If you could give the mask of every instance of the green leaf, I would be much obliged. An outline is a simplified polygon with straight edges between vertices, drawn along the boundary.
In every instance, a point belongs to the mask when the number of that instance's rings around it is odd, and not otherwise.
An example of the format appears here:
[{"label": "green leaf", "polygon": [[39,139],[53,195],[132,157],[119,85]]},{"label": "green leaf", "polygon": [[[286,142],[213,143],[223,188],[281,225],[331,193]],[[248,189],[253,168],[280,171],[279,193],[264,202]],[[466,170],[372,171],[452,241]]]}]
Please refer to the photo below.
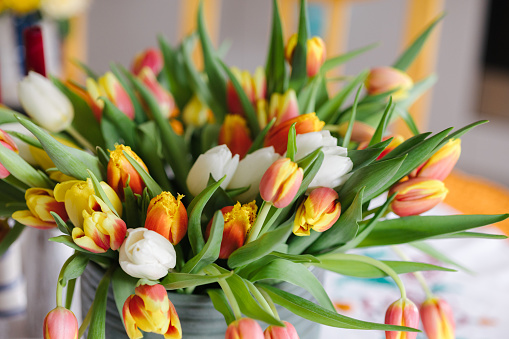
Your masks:
[{"label": "green leaf", "polygon": [[0,241],[0,258],[18,238],[26,227],[27,226],[23,225],[16,221],[14,225],[4,237]]},{"label": "green leaf", "polygon": [[99,77],[89,66],[77,59],[73,59],[72,62],[75,65],[80,69],[86,74],[86,76],[91,78],[96,79]]},{"label": "green leaf", "polygon": [[66,235],[60,235],[62,236],[53,237],[48,240],[51,241],[61,243],[66,245],[71,248],[84,253],[88,255],[93,255],[94,257],[111,258],[117,260],[118,260],[118,256],[116,256],[112,250],[107,251],[109,252],[93,254],[89,251],[82,248],[74,243],[72,236]]},{"label": "green leaf", "polygon": [[381,142],[386,129],[389,123],[390,119],[395,107],[392,102],[392,97],[391,97],[385,109],[382,117],[372,138],[369,144],[369,146],[376,144]]},{"label": "green leaf", "polygon": [[419,53],[431,32],[438,23],[445,16],[442,13],[438,18],[434,19],[428,26],[412,43],[403,53],[399,58],[394,64],[393,67],[403,71],[407,70]]},{"label": "green leaf", "polygon": [[300,0],[300,10],[297,42],[292,55],[292,70],[290,80],[290,88],[294,89],[298,92],[307,80],[307,44],[309,33],[309,28],[307,8],[305,0]]},{"label": "green leaf", "polygon": [[124,155],[140,176],[144,182],[150,194],[150,198],[152,198],[160,194],[162,191],[161,187],[158,184],[145,170],[138,162],[125,151],[122,151]]},{"label": "green leaf", "polygon": [[347,131],[344,138],[342,146],[346,148],[349,145],[351,136],[355,121],[359,97],[362,89],[363,85],[361,84],[358,89],[354,100],[354,103],[352,107],[352,112],[348,126]]},{"label": "green leaf", "polygon": [[223,274],[210,276],[210,275],[193,274],[172,272],[165,277],[160,283],[168,290],[173,290],[182,288],[193,287],[197,286],[210,284],[215,283],[222,279],[230,277],[234,273],[232,272]]},{"label": "green leaf", "polygon": [[500,215],[461,215],[439,216],[413,216],[394,219],[381,221],[377,225],[365,240],[358,247],[389,245],[404,243],[421,240],[440,235],[459,232],[481,226],[492,224],[507,219],[509,214],[502,214]]},{"label": "green leaf", "polygon": [[110,63],[110,68],[115,76],[117,78],[121,85],[128,95],[133,105],[135,113],[134,120],[137,124],[143,123],[147,120],[147,116],[138,96],[136,94],[134,90],[124,76],[122,70],[123,70],[122,66],[118,65],[114,63]]},{"label": "green leaf", "polygon": [[296,140],[296,132],[295,127],[296,123],[294,123],[290,128],[288,135],[287,147],[287,151],[286,156],[288,158],[292,161],[294,161],[295,155],[297,151]]},{"label": "green leaf", "polygon": [[354,58],[359,55],[364,53],[378,46],[378,43],[374,43],[357,49],[337,56],[327,59],[322,66],[320,70],[321,73],[324,74],[330,70],[339,66]]},{"label": "green leaf", "polygon": [[507,239],[508,237],[504,235],[500,234],[493,234],[477,232],[457,232],[459,233],[455,233],[444,235],[442,235],[434,237],[434,239],[455,239],[466,238],[487,239],[496,239],[500,240]]},{"label": "green leaf", "polygon": [[383,151],[386,148],[382,147],[370,147],[360,150],[348,150],[348,157],[352,160],[353,166],[352,173],[359,169],[364,167],[374,162]]},{"label": "green leaf", "polygon": [[125,206],[124,215],[127,227],[128,228],[138,228],[141,224],[141,217],[138,209],[138,205],[132,189],[128,186],[124,188]]},{"label": "green leaf", "polygon": [[90,171],[87,168],[87,172],[89,173],[90,178],[91,178],[95,193],[101,200],[105,202],[105,203],[108,207],[116,216],[120,218],[121,210],[120,213],[116,210],[106,194],[103,189],[99,181],[95,175]]},{"label": "green leaf", "polygon": [[257,150],[264,147],[264,143],[265,137],[274,124],[277,118],[273,118],[265,127],[256,137],[253,142],[248,152],[248,154],[252,153]]},{"label": "green leaf", "polygon": [[73,255],[73,259],[68,263],[63,272],[62,277],[59,281],[60,284],[65,287],[68,281],[78,278],[84,271],[90,259],[86,256],[80,253]]},{"label": "green leaf", "polygon": [[224,292],[220,289],[208,289],[207,292],[212,301],[215,309],[221,313],[224,317],[227,325],[234,321],[235,321],[235,317],[229,305],[226,297]]},{"label": "green leaf", "polygon": [[267,56],[265,69],[266,71],[267,97],[270,98],[273,93],[282,93],[286,90],[287,72],[285,62],[285,50],[283,34],[278,4],[277,0],[273,0],[273,4],[272,8],[273,10],[271,34],[270,43]]},{"label": "green leaf", "polygon": [[317,239],[321,236],[321,233],[317,232],[311,232],[309,236],[298,236],[292,235],[288,241],[287,240],[288,246],[288,252],[292,254],[298,254],[302,253]]},{"label": "green leaf", "polygon": [[97,288],[94,300],[92,306],[92,314],[89,328],[88,333],[88,339],[105,339],[106,315],[106,309],[109,286],[114,267],[111,267],[106,273],[100,282]]},{"label": "green leaf", "polygon": [[224,220],[222,212],[219,209],[215,214],[212,223],[209,238],[199,253],[187,262],[181,270],[182,273],[198,273],[205,267],[214,262],[218,259],[220,251],[221,244],[223,236],[224,224]]},{"label": "green leaf", "polygon": [[101,96],[101,99],[104,103],[103,115],[103,119],[106,117],[115,127],[115,129],[122,138],[125,144],[130,146],[136,148],[135,136],[135,132],[136,124],[132,121],[121,111],[107,98]]},{"label": "green leaf", "polygon": [[302,114],[308,113],[316,111],[315,106],[316,108],[316,100],[319,92],[318,91],[323,81],[323,77],[320,75],[318,75],[312,79],[310,83],[303,88],[299,94],[298,98],[298,102],[299,112]]},{"label": "green leaf", "polygon": [[420,134],[418,127],[413,118],[407,110],[401,109],[397,105],[395,110],[399,117],[401,117],[411,132],[414,136]]},{"label": "green leaf", "polygon": [[18,132],[6,130],[4,131],[6,132],[12,136],[30,145],[38,148],[43,149],[42,145],[40,143],[35,137],[29,136],[26,135]]},{"label": "green leaf", "polygon": [[413,242],[408,244],[409,245],[434,258],[442,262],[456,267],[470,274],[474,274],[471,270],[464,266],[453,260],[443,253],[439,251],[426,242]]},{"label": "green leaf", "polygon": [[68,235],[72,235],[72,230],[62,219],[58,214],[52,211],[50,213],[51,215],[55,221],[60,231]]},{"label": "green leaf", "polygon": [[122,310],[125,302],[129,296],[135,293],[135,289],[138,279],[132,277],[123,271],[122,267],[117,267],[113,273],[112,282],[113,295],[118,312],[123,324],[123,314]]},{"label": "green leaf", "polygon": [[448,141],[449,140],[453,138],[458,138],[460,137],[475,127],[484,124],[488,122],[488,120],[482,120],[470,124],[452,133],[439,144],[436,148],[436,150],[440,149],[443,145],[445,145]]},{"label": "green leaf", "polygon": [[437,76],[433,74],[426,78],[414,84],[414,86],[409,90],[406,98],[398,103],[398,105],[401,109],[408,110],[413,103],[419,98],[437,82]]},{"label": "green leaf", "polygon": [[[416,146],[420,144],[430,135],[431,135],[431,132],[425,132],[427,133],[422,133],[418,135],[416,135],[406,140],[401,144],[399,145],[385,156],[384,159],[390,159],[395,158],[401,155],[405,154],[410,150]],[[350,155],[350,150],[349,153]]]},{"label": "green leaf", "polygon": [[271,298],[275,303],[280,305],[295,314],[311,321],[329,326],[341,328],[354,329],[377,330],[408,331],[417,332],[417,329],[391,325],[387,325],[374,323],[353,319],[321,307],[305,299],[279,289],[275,287],[263,284],[258,284]]},{"label": "green leaf", "polygon": [[25,117],[26,119],[26,116],[13,110],[9,108],[4,106],[0,106],[0,125],[6,124],[9,123],[18,122],[16,117]]}]

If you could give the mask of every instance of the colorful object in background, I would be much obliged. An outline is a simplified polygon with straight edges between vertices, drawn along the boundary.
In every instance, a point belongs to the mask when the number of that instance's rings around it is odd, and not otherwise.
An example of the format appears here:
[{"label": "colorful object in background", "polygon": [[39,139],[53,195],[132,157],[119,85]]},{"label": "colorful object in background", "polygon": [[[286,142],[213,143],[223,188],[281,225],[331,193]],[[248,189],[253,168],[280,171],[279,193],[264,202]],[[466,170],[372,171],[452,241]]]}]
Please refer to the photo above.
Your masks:
[{"label": "colorful object in background", "polygon": [[163,56],[160,50],[153,48],[149,48],[137,54],[134,59],[131,68],[131,72],[136,75],[140,73],[144,67],[149,67],[154,74],[157,75],[162,71],[164,64]]},{"label": "colorful object in background", "polygon": [[420,310],[423,325],[425,332],[429,339],[454,339],[455,337],[454,333],[455,325],[452,309],[446,301],[437,297],[433,297],[428,299],[421,305]]},{"label": "colorful object in background", "polygon": [[[412,301],[407,298],[402,298],[391,304],[387,310],[385,318],[385,323],[387,324],[404,326],[414,328],[418,328],[419,324],[419,312],[416,306]],[[408,332],[386,331],[386,339],[414,339],[417,337],[417,333],[413,332]]]},{"label": "colorful object in background", "polygon": [[44,326],[43,335],[44,339],[78,339],[78,322],[73,312],[63,307],[59,306],[54,309],[48,313],[44,320]]},{"label": "colorful object in background", "polygon": [[40,26],[31,26],[33,27],[26,28],[23,33],[24,38],[25,54],[25,74],[29,74],[29,72],[33,71],[42,75],[42,76],[46,76],[46,70],[44,52],[43,38],[42,31]]}]

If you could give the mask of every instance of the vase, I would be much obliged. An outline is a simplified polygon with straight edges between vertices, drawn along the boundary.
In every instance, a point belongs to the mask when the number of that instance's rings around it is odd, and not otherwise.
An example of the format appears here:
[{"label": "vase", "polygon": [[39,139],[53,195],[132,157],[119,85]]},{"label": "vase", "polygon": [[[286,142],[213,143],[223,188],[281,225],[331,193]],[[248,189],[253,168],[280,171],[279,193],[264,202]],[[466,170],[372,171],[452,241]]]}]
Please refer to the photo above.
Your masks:
[{"label": "vase", "polygon": [[[214,307],[208,295],[191,295],[168,292],[169,298],[175,307],[182,325],[183,339],[224,339],[227,326],[223,317]],[[82,314],[86,315],[95,295],[96,288],[105,272],[97,264],[90,262],[81,277],[81,290]],[[110,284],[108,295],[106,314],[106,338],[128,339],[114,300],[112,288]],[[319,337],[320,325],[302,318],[277,305],[277,310],[281,319],[293,324],[301,338]],[[283,281],[276,286],[286,291],[315,302],[310,293],[303,289]],[[316,268],[310,268],[322,283],[324,278],[324,271]],[[162,335],[150,333],[144,333],[144,339],[161,339]]]}]

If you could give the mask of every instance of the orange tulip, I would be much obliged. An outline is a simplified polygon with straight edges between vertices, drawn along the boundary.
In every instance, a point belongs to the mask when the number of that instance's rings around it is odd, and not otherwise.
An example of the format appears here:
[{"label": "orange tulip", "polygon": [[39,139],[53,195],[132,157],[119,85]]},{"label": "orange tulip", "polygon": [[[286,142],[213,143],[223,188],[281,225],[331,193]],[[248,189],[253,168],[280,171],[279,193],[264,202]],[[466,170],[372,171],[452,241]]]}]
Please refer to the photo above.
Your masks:
[{"label": "orange tulip", "polygon": [[226,144],[233,154],[238,154],[241,159],[246,155],[250,148],[252,144],[250,136],[250,131],[247,126],[246,120],[241,116],[233,114],[227,115],[221,128],[219,134],[218,145]]},{"label": "orange tulip", "polygon": [[[5,147],[17,153],[19,153],[18,148],[12,138],[4,131],[0,129],[0,144]],[[3,179],[9,176],[10,172],[0,163],[0,179]]]},{"label": "orange tulip", "polygon": [[[264,99],[266,94],[266,84],[265,73],[262,67],[257,68],[253,76],[247,71],[242,71],[235,67],[232,67],[231,70],[242,87],[250,102],[254,105],[256,104],[257,100]],[[235,89],[231,81],[228,81],[226,89],[227,93],[227,103],[230,113],[243,115],[245,113],[236,90]]]},{"label": "orange tulip", "polygon": [[421,305],[420,312],[422,317],[422,321],[425,332],[429,339],[454,339],[455,337],[454,333],[455,329],[455,325],[452,310],[448,303],[444,300],[437,297],[429,298]]},{"label": "orange tulip", "polygon": [[123,150],[133,158],[148,172],[147,168],[143,161],[133,152],[129,146],[121,145],[115,145],[115,150],[110,152],[110,159],[107,168],[107,182],[115,191],[121,200],[124,201],[124,189],[129,181],[129,187],[132,189],[133,193],[141,195],[146,185],[139,174],[124,155]]},{"label": "orange tulip", "polygon": [[392,187],[388,195],[398,192],[391,204],[391,208],[394,213],[402,217],[407,216],[418,215],[427,211],[434,207],[444,200],[448,192],[448,191],[443,182],[438,180],[422,178],[413,178],[399,183]]},{"label": "orange tulip", "polygon": [[273,163],[268,169],[263,176],[260,183],[260,194],[263,200],[273,203],[276,208],[283,208],[290,204],[299,190],[303,177],[303,170],[294,162],[287,158],[281,158]]},{"label": "orange tulip", "polygon": [[341,211],[341,205],[338,200],[338,194],[333,189],[326,187],[321,187],[313,190],[310,194],[300,205],[297,211],[294,221],[293,233],[298,236],[305,236],[310,235],[310,230],[312,229],[318,232],[323,232],[329,229],[339,218]]},{"label": "orange tulip", "polygon": [[[306,62],[307,73],[308,77],[312,77],[316,75],[325,61],[326,57],[326,49],[324,41],[319,37],[315,36],[308,40],[306,45],[307,49]],[[298,38],[297,34],[293,34],[290,38],[286,46],[285,51],[285,56],[290,65],[292,64],[293,55],[295,48],[297,44]]]},{"label": "orange tulip", "polygon": [[[385,318],[385,324],[392,325],[406,326],[407,327],[418,328],[419,322],[419,312],[416,306],[413,302],[406,298],[405,299],[401,298],[389,306]],[[415,332],[406,332],[390,331],[386,331],[386,339],[415,339],[418,334]]]},{"label": "orange tulip", "polygon": [[133,74],[137,75],[141,72],[144,67],[149,67],[153,73],[157,75],[162,71],[164,64],[163,56],[160,50],[153,48],[148,48],[142,51],[136,55],[131,66],[131,70]]},{"label": "orange tulip", "polygon": [[225,335],[225,339],[264,339],[264,335],[262,330],[259,324],[255,320],[248,318],[241,318],[243,319],[236,320],[229,325],[226,331]]},{"label": "orange tulip", "polygon": [[21,210],[13,213],[12,218],[24,225],[40,229],[46,229],[53,228],[57,226],[50,212],[54,212],[60,216],[64,222],[68,220],[68,216],[65,209],[65,204],[62,202],[57,202],[54,197],[53,191],[49,189],[39,188],[28,188],[25,193],[25,198],[27,206],[30,210]]},{"label": "orange tulip", "polygon": [[188,220],[187,212],[181,200],[184,196],[180,195],[176,198],[169,192],[163,192],[152,199],[147,210],[147,215],[145,223],[145,228],[154,231],[158,233],[170,241],[174,245],[178,244],[187,232]]},{"label": "orange tulip", "polygon": [[78,322],[73,312],[63,307],[58,306],[47,314],[44,320],[43,327],[43,335],[44,339],[78,339]]}]

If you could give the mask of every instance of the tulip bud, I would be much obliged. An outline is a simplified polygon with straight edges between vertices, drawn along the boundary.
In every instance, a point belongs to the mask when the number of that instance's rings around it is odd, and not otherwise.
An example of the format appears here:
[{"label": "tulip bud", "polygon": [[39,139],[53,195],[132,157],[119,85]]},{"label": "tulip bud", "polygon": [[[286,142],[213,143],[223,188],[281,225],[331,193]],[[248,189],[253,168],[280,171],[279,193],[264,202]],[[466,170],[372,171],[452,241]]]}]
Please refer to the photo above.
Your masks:
[{"label": "tulip bud", "polygon": [[[419,312],[415,304],[410,300],[406,298],[405,299],[401,298],[389,306],[386,313],[385,320],[385,324],[392,325],[404,326],[414,328],[418,328],[419,322]],[[418,333],[412,332],[386,331],[386,339],[415,339]]]},{"label": "tulip bud", "polygon": [[273,126],[269,131],[265,139],[265,146],[273,146],[276,152],[281,155],[285,153],[287,149],[288,135],[290,129],[293,123],[296,123],[295,130],[296,128],[296,134],[302,134],[319,131],[324,127],[325,123],[318,118],[315,113],[307,113],[285,121],[276,126]]},{"label": "tulip bud", "polygon": [[174,100],[171,94],[159,84],[155,75],[150,67],[145,67],[139,72],[138,77],[144,85],[146,85],[151,92],[154,96],[158,103],[160,111],[164,118],[168,119],[168,118],[176,116],[178,113]]},{"label": "tulip bud", "polygon": [[459,159],[461,152],[461,139],[450,139],[447,143],[426,161],[422,166],[417,169],[416,173],[411,176],[415,177],[433,179],[443,181],[450,173]]},{"label": "tulip bud", "polygon": [[238,154],[241,159],[246,155],[250,148],[252,144],[250,136],[250,131],[247,126],[246,121],[242,116],[231,114],[227,115],[221,128],[219,134],[218,144],[226,144],[233,154]]},{"label": "tulip bud", "polygon": [[298,165],[287,158],[283,158],[274,162],[268,169],[263,176],[260,183],[260,193],[263,200],[273,203],[274,206],[278,208],[283,208],[291,203],[300,187],[303,177],[303,170]]},{"label": "tulip bud", "polygon": [[394,90],[398,90],[391,94],[393,101],[399,101],[404,99],[408,96],[408,92],[413,86],[413,81],[407,74],[397,69],[390,67],[380,67],[371,69],[371,70],[365,82],[366,89],[369,95],[375,95],[385,93]]},{"label": "tulip bud", "polygon": [[[231,70],[240,84],[245,93],[252,104],[255,105],[258,99],[265,99],[266,91],[266,84],[265,73],[262,67],[257,68],[253,76],[247,71],[240,71],[237,67],[232,67]],[[236,114],[245,114],[238,95],[231,81],[228,81],[226,89],[227,91],[227,104],[231,113]]]},{"label": "tulip bud", "polygon": [[157,232],[167,239],[174,245],[178,244],[187,232],[188,220],[187,212],[184,205],[181,201],[183,197],[182,195],[178,195],[177,199],[169,192],[163,192],[152,199],[147,210],[147,215],[145,223],[145,228]]},{"label": "tulip bud", "polygon": [[443,182],[438,180],[422,178],[413,178],[399,183],[392,187],[388,194],[391,195],[396,192],[398,192],[391,205],[391,208],[394,213],[402,217],[407,216],[418,215],[427,211],[434,207],[445,199],[448,191]]},{"label": "tulip bud", "polygon": [[116,216],[101,199],[94,195],[89,199],[99,206],[91,213],[84,209],[82,214],[84,219],[82,227],[74,227],[72,231],[72,238],[77,245],[93,253],[104,253],[109,249],[116,250],[121,246],[125,238],[127,230],[125,222]]},{"label": "tulip bud", "polygon": [[298,116],[299,112],[297,98],[295,91],[292,88],[283,94],[273,93],[270,99],[268,121],[270,121],[274,118],[276,118],[275,125]]},{"label": "tulip bud", "polygon": [[339,195],[333,189],[326,187],[321,187],[313,190],[311,193],[300,205],[297,211],[294,221],[293,233],[298,236],[306,236],[310,235],[310,230],[312,229],[318,232],[323,232],[329,229],[339,218],[341,211],[341,205],[339,201],[337,201]]},{"label": "tulip bud", "polygon": [[[308,77],[312,77],[316,75],[325,61],[326,57],[326,49],[324,41],[319,37],[315,36],[314,38],[308,39],[306,45],[307,49],[306,62],[307,73]],[[285,56],[288,62],[292,65],[293,54],[298,41],[298,34],[293,34],[290,38],[286,46],[285,51]]]},{"label": "tulip bud", "polygon": [[[393,138],[392,140],[381,153],[377,158],[377,160],[380,160],[397,147],[405,141],[403,137],[400,135],[391,135],[393,136],[388,136],[383,138],[382,141],[385,141],[391,138]],[[359,150],[366,149],[369,145],[369,141],[365,141],[365,142],[360,143],[358,147]]]},{"label": "tulip bud", "polygon": [[[221,244],[219,258],[222,259],[228,259],[231,254],[237,249],[243,246],[247,235],[253,224],[256,218],[257,205],[254,201],[250,203],[242,205],[238,203],[234,206],[227,206],[221,209],[224,219],[224,225],[223,236]],[[209,237],[212,224],[212,219],[208,225],[206,231],[206,237]]]},{"label": "tulip bud", "polygon": [[[15,143],[11,137],[4,131],[0,129],[0,144],[5,147],[17,153],[19,153],[17,145]],[[9,176],[10,172],[0,163],[0,179],[3,179]]]},{"label": "tulip bud", "polygon": [[248,318],[244,318],[237,320],[233,321],[228,327],[225,334],[225,339],[264,339],[264,334],[261,327],[255,320]]},{"label": "tulip bud", "polygon": [[102,110],[104,106],[104,104],[100,97],[106,97],[121,111],[130,119],[133,120],[135,113],[133,104],[128,94],[113,73],[108,72],[96,81],[90,77],[86,81],[86,87],[89,94],[94,99],[96,103]]},{"label": "tulip bud", "polygon": [[200,127],[207,123],[214,123],[214,117],[212,112],[195,94],[189,101],[184,108],[182,117],[185,124],[188,126]]},{"label": "tulip bud", "polygon": [[292,324],[286,321],[282,321],[285,325],[285,327],[275,326],[270,326],[264,331],[264,335],[265,339],[299,339],[299,337],[295,328]]},{"label": "tulip bud", "polygon": [[63,307],[58,306],[47,314],[44,320],[43,327],[43,335],[44,339],[78,339],[78,330],[79,332],[78,322],[73,312]]},{"label": "tulip bud", "polygon": [[12,218],[22,224],[28,226],[41,229],[46,229],[53,228],[57,226],[50,212],[54,212],[60,216],[64,222],[68,220],[68,216],[66,212],[64,203],[55,201],[53,190],[41,188],[28,188],[25,193],[25,198],[27,206],[30,210],[21,210],[13,213]]},{"label": "tulip bud", "polygon": [[38,125],[51,132],[58,133],[68,128],[72,123],[74,116],[74,110],[70,101],[50,80],[35,72],[31,72],[18,84],[18,94],[20,102],[27,113],[32,119],[36,121]]},{"label": "tulip bud", "polygon": [[115,150],[110,152],[110,159],[107,168],[107,179],[108,183],[115,191],[121,200],[124,201],[124,189],[129,181],[129,187],[132,189],[133,193],[141,195],[146,186],[143,180],[139,174],[124,155],[123,150],[134,159],[148,172],[148,170],[143,161],[139,158],[135,152],[133,152],[129,146],[121,145],[115,145]]},{"label": "tulip bud", "polygon": [[[369,125],[359,121],[355,121],[352,129],[352,133],[350,139],[351,141],[360,143],[365,142],[369,142],[372,138],[375,132],[375,128],[374,128]],[[349,122],[344,122],[338,126],[338,132],[340,136],[344,138],[347,132],[349,126]]]},{"label": "tulip bud", "polygon": [[140,330],[146,332],[150,332],[164,335],[164,339],[178,339],[182,338],[182,331],[179,318],[174,306],[169,299],[165,288],[159,284],[154,285],[140,285],[135,288],[135,294],[129,296],[125,302],[122,310],[124,323],[127,334],[131,339],[144,337]]},{"label": "tulip bud", "polygon": [[455,324],[452,309],[446,301],[440,298],[435,297],[427,299],[421,306],[420,311],[422,317],[422,321],[425,332],[429,339],[454,339]]},{"label": "tulip bud", "polygon": [[153,73],[153,74],[158,75],[162,71],[164,64],[163,56],[160,50],[153,48],[147,48],[146,50],[142,51],[136,55],[133,61],[132,65],[131,70],[133,74],[137,75],[141,72],[144,67],[149,67]]}]

